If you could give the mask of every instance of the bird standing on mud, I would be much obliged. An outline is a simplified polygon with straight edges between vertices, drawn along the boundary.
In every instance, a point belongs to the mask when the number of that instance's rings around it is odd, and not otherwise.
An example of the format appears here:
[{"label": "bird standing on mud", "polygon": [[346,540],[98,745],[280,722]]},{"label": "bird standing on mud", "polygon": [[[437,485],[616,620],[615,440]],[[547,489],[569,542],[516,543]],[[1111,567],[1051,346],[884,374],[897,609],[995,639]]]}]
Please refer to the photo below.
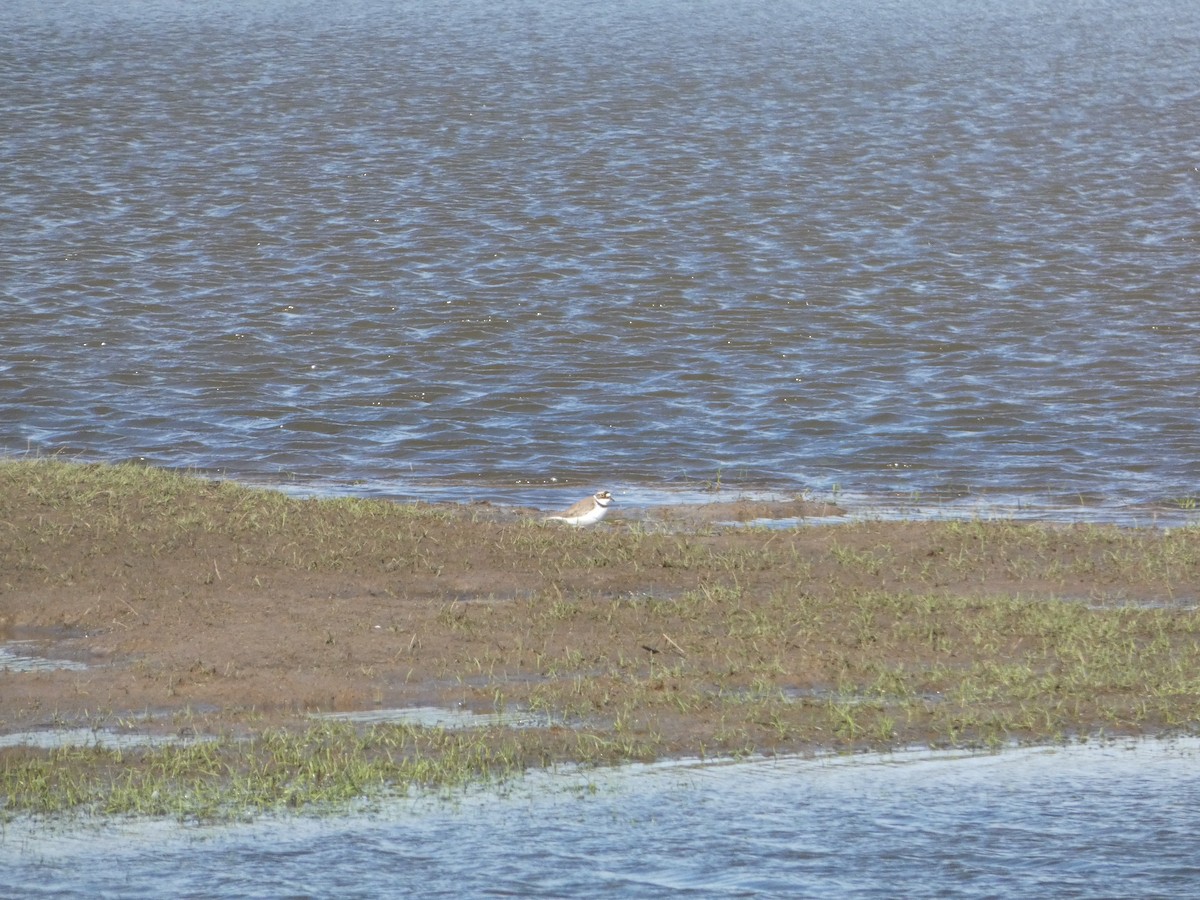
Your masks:
[{"label": "bird standing on mud", "polygon": [[614,499],[609,491],[602,490],[592,496],[578,502],[573,505],[563,513],[546,517],[544,521],[561,521],[574,526],[584,526],[594,524],[603,519]]}]

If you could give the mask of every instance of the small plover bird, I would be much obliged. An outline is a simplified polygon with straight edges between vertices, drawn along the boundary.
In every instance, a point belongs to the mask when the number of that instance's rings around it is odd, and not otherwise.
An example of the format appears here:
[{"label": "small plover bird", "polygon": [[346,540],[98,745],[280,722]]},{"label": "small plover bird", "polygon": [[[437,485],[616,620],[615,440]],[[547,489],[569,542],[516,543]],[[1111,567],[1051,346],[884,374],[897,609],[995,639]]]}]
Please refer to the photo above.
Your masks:
[{"label": "small plover bird", "polygon": [[614,500],[609,491],[603,490],[592,496],[578,502],[561,514],[546,517],[545,521],[561,521],[571,525],[583,526],[594,524],[603,519]]}]

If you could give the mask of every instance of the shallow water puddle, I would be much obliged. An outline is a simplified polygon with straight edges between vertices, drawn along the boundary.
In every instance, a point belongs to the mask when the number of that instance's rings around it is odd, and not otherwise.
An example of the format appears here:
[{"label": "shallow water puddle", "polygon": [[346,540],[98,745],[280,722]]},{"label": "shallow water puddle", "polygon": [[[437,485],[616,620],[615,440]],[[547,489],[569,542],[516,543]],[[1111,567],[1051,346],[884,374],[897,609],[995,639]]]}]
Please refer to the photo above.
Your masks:
[{"label": "shallow water puddle", "polygon": [[88,668],[87,664],[77,660],[50,657],[44,654],[45,642],[37,640],[13,640],[0,645],[0,672],[31,672],[61,670],[84,670]]},{"label": "shallow water puddle", "polygon": [[425,706],[424,707],[394,708],[318,714],[314,718],[369,725],[388,724],[400,724],[428,728],[462,729],[487,727],[500,725],[515,728],[546,728],[553,723],[548,716],[524,712],[478,713],[465,709]]},{"label": "shallow water puddle", "polygon": [[125,749],[173,744],[181,744],[218,739],[214,736],[166,734],[156,734],[134,731],[124,731],[106,728],[75,727],[71,728],[48,727],[47,728],[0,735],[0,748],[22,746],[40,749],[55,749],[67,747],[102,747],[110,749]]}]

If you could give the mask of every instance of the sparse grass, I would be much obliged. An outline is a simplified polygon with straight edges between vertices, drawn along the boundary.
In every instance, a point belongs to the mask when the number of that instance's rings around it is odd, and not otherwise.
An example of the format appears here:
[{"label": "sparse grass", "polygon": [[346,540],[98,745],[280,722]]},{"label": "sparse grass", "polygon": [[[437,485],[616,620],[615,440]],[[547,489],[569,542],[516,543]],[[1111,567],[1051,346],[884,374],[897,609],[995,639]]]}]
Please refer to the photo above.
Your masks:
[{"label": "sparse grass", "polygon": [[[404,691],[491,708],[543,711],[568,727],[523,731],[500,728],[446,734],[409,729],[247,725],[250,738],[140,751],[0,750],[0,809],[85,809],[197,817],[339,802],[384,791],[451,786],[559,761],[603,763],[663,756],[1055,741],[1096,733],[1194,732],[1200,725],[1200,528],[1149,530],[973,521],[849,524],[828,528],[680,533],[627,524],[572,530],[486,518],[477,510],[350,499],[307,500],[145,468],[19,461],[0,463],[0,620],[36,619],[25,597],[67,606],[81,627],[175,635],[159,651],[113,656],[137,686],[173,705],[243,694],[255,667],[266,667],[275,694],[256,699],[302,709],[326,702],[306,681],[316,673],[352,698]],[[245,634],[267,635],[281,656],[227,658]]]}]

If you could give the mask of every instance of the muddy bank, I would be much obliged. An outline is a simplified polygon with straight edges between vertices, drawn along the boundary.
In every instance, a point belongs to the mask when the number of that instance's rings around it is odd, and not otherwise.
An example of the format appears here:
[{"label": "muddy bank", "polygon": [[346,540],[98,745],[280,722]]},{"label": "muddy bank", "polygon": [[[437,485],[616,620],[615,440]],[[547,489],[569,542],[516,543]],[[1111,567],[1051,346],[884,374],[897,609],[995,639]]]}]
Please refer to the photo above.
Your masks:
[{"label": "muddy bank", "polygon": [[768,518],[808,520],[841,512],[818,504],[727,502],[615,516],[588,530],[542,524],[539,511],[340,500],[306,500],[144,469],[23,462],[0,464],[0,645],[20,640],[24,656],[70,660],[72,667],[0,665],[0,734],[63,725],[117,724],[153,731],[242,730],[309,721],[310,714],[424,706],[535,712],[562,729],[585,730],[654,755],[1046,739],[1077,733],[1191,730],[1200,709],[1192,675],[1199,663],[1195,584],[1200,584],[1200,532],[973,522],[875,522],[765,530],[719,526]]},{"label": "muddy bank", "polygon": [[672,523],[684,526],[698,527],[726,523],[778,522],[790,520],[815,520],[845,516],[845,510],[831,503],[796,498],[789,500],[767,501],[747,499],[724,500],[698,504],[660,506],[644,510],[634,510],[626,514],[631,519]]}]

